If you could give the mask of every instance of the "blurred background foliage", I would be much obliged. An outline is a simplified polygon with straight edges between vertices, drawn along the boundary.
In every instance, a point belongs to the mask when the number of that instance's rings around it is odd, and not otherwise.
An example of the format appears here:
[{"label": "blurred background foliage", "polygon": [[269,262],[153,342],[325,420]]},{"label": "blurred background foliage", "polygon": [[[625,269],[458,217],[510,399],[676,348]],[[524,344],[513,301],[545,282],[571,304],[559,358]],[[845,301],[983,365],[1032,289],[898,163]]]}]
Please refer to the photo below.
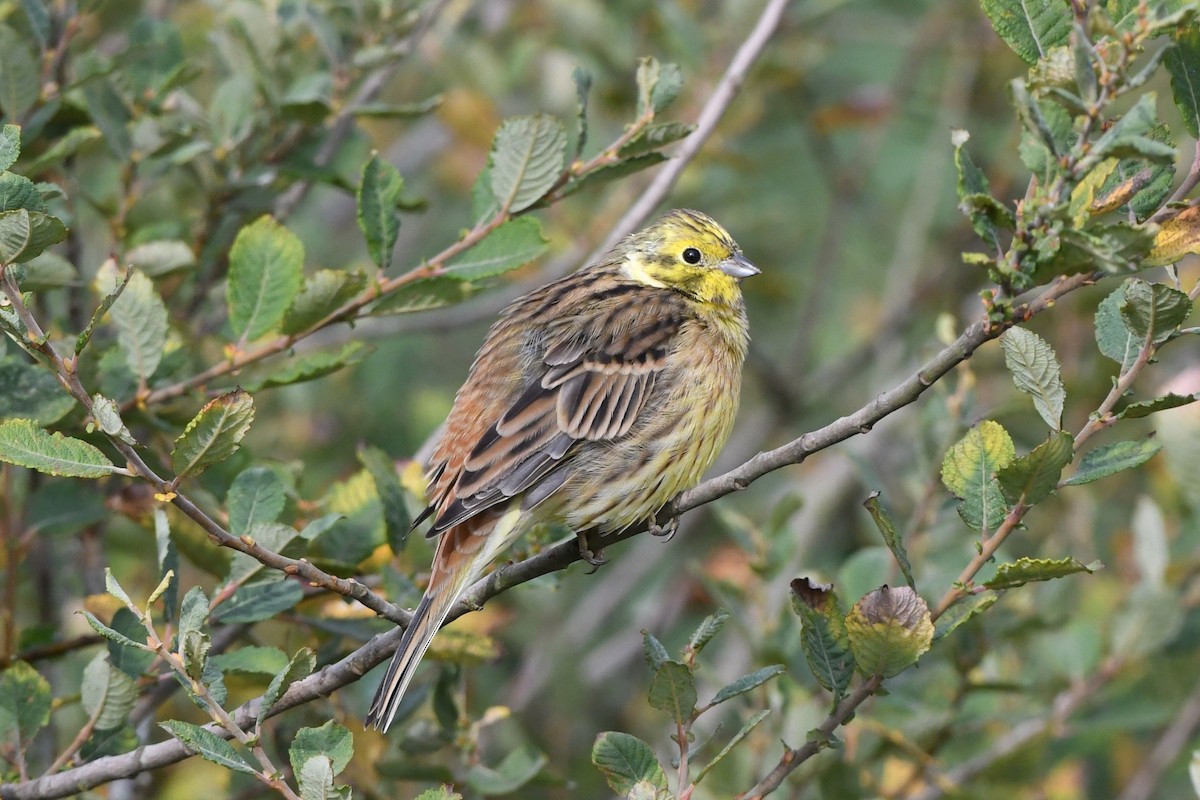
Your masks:
[{"label": "blurred background foliage", "polygon": [[[306,268],[370,269],[353,192],[372,149],[405,177],[395,271],[415,268],[472,226],[471,190],[503,117],[545,111],[571,123],[576,108],[575,67],[591,73],[590,141],[612,142],[634,114],[638,57],[679,64],[685,87],[667,117],[692,122],[761,9],[735,0],[453,0],[427,5],[380,1],[103,2],[47,5],[72,31],[61,60],[72,83],[4,116],[24,127],[23,174],[63,187],[51,205],[73,231],[55,263],[36,268],[58,291],[38,294],[39,311],[59,331],[80,331],[96,302],[89,285],[110,253],[122,264],[146,241],[181,240],[195,260],[152,276],[172,315],[160,378],[167,384],[220,361],[228,333],[220,282],[235,232],[272,211],[304,242]],[[520,753],[535,774],[513,797],[604,797],[609,790],[588,757],[598,732],[625,730],[653,743],[668,764],[673,725],[644,701],[652,673],[642,665],[643,628],[676,651],[703,617],[724,606],[733,619],[700,660],[700,684],[710,692],[756,667],[783,662],[788,674],[698,724],[697,734],[722,742],[758,707],[773,712],[702,784],[695,797],[730,797],[750,786],[827,714],[828,698],[806,668],[787,587],[800,574],[833,583],[844,599],[902,579],[861,501],[878,490],[904,532],[919,591],[932,599],[948,589],[976,548],[938,479],[944,451],[981,418],[1000,420],[1026,452],[1045,432],[992,342],[919,400],[870,432],[686,516],[673,542],[641,536],[609,552],[613,563],[588,576],[580,565],[506,593],[451,628],[494,638],[494,658],[465,657],[477,638],[440,640],[412,698],[435,697],[388,737],[358,730],[375,677],[284,715],[269,726],[267,746],[284,748],[297,729],[335,718],[353,731],[356,753],[342,777],[362,797],[404,797],[451,778],[471,797],[489,793],[475,769]],[[957,206],[951,128],[969,129],[972,153],[999,198],[1014,202],[1027,184],[1007,81],[1027,72],[975,4],[929,0],[797,0],[703,151],[686,169],[667,203],[713,213],[764,273],[745,285],[753,336],[740,421],[718,471],[849,413],[899,381],[980,313],[981,274],[959,258],[979,244]],[[842,745],[802,766],[779,795],[799,798],[916,797],[931,787],[955,798],[1116,798],[1146,766],[1164,729],[1198,702],[1200,580],[1200,418],[1193,406],[1130,422],[1102,443],[1158,429],[1166,453],[1143,468],[1062,493],[1039,507],[1000,555],[1102,560],[1104,571],[1016,589],[899,677],[841,732]],[[407,488],[418,483],[409,463],[440,424],[488,326],[508,298],[577,266],[646,187],[647,172],[582,192],[538,213],[550,253],[452,307],[334,326],[298,345],[297,352],[366,340],[371,354],[324,379],[257,392],[255,422],[238,455],[201,476],[199,497],[219,509],[235,476],[250,465],[269,465],[287,484],[289,518],[352,511],[340,535],[312,556],[342,574],[383,575],[374,585],[395,601],[411,603],[431,547],[417,535],[395,562],[359,450],[371,445],[398,461]],[[149,492],[117,478],[102,485],[55,481],[4,466],[6,657],[89,631],[73,610],[115,611],[103,595],[106,564],[137,597],[156,585]],[[1096,351],[1092,315],[1115,281],[1077,292],[1028,325],[1056,348],[1064,368],[1067,430],[1077,430],[1109,389],[1114,366]],[[339,657],[387,625],[336,597],[318,594],[282,616],[239,632],[238,643],[317,649],[318,665]],[[267,789],[197,758],[107,789],[112,797],[258,796]],[[34,662],[58,697],[52,724],[29,751],[45,768],[86,717],[73,695],[94,647]],[[227,556],[175,512],[171,528],[184,557],[180,586],[213,586]],[[1194,344],[1167,351],[1135,390],[1140,400],[1200,385]],[[345,109],[365,76],[383,73],[381,90],[323,166],[324,125]],[[177,429],[200,405],[193,393],[129,418],[146,435]],[[5,47],[38,48],[26,3],[0,3]],[[1187,751],[1175,748],[1152,797],[1188,797]],[[103,357],[86,368],[93,385],[126,399],[133,377]],[[262,693],[269,675],[228,674],[230,705]],[[939,786],[935,776],[980,756],[982,768],[959,790]],[[1165,73],[1152,80],[1164,121],[1178,123]],[[156,717],[203,720],[183,697],[173,698]],[[1166,558],[1159,594],[1145,601],[1147,563]],[[51,146],[89,125],[64,158],[52,157]],[[1006,751],[1011,732],[1032,724],[1042,732]],[[545,542],[519,543],[514,559]]]}]

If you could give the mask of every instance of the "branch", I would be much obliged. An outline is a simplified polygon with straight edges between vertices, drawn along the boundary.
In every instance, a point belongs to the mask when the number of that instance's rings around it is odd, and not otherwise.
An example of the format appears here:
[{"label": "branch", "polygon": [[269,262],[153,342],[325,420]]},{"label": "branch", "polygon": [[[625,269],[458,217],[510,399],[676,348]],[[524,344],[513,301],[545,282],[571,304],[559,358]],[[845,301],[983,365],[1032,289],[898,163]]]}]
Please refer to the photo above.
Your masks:
[{"label": "branch", "polygon": [[[705,482],[677,497],[670,510],[674,515],[693,509],[748,486],[753,481],[784,466],[799,463],[814,453],[869,430],[880,420],[914,401],[939,378],[970,357],[979,346],[999,336],[1007,328],[1053,306],[1056,300],[1069,292],[1094,282],[1097,276],[1090,274],[1062,278],[1030,294],[1015,307],[1013,321],[996,324],[983,319],[968,327],[961,336],[894,389],[881,394],[858,411],[773,450],[758,455],[733,470]],[[104,783],[183,760],[190,755],[177,741],[167,741],[138,749],[131,753],[106,757],[68,771],[30,781],[0,786],[2,800],[43,800],[66,796]],[[267,716],[272,716],[329,694],[357,680],[393,653],[405,631],[399,627],[377,636],[337,662],[292,685]],[[452,609],[447,622],[482,606],[486,601],[512,587],[565,568],[581,558],[577,542],[571,538],[519,563],[502,566],[472,586]],[[856,708],[876,691],[881,681],[872,678],[842,702],[819,729],[831,734]],[[804,760],[819,752],[820,746],[812,743],[786,753],[783,761],[755,787],[765,789],[778,771],[779,782]],[[605,547],[643,533],[645,526],[635,526],[613,534],[588,537],[594,547]],[[245,724],[258,712],[260,697],[230,713],[237,724]],[[221,736],[223,731],[213,726],[210,730]]]},{"label": "branch", "polygon": [[[168,481],[157,474],[145,461],[133,446],[115,436],[109,436],[109,441],[125,458],[132,474],[146,482],[205,530],[216,544],[247,554],[267,566],[355,600],[379,614],[400,624],[407,624],[410,616],[374,593],[358,581],[342,579],[325,572],[304,559],[292,559],[262,547],[249,537],[237,537],[227,531]],[[92,413],[92,398],[79,379],[74,361],[68,362],[51,346],[45,333],[24,302],[22,295],[11,273],[7,270],[0,272],[0,291],[8,300],[28,331],[28,341],[22,343],[37,352],[54,372],[61,384],[88,413]]]},{"label": "branch", "polygon": [[777,28],[789,0],[769,0],[752,31],[739,48],[697,119],[696,128],[683,142],[671,161],[657,173],[653,181],[617,223],[606,238],[587,259],[587,264],[595,261],[627,235],[641,226],[672,189],[683,170],[695,157],[714,130],[743,83],[750,69]]},{"label": "branch", "polygon": [[[446,0],[433,0],[429,10],[406,37],[390,50],[395,60],[389,61],[377,68],[365,78],[354,95],[341,109],[331,124],[329,133],[314,156],[314,167],[326,167],[352,130],[353,116],[361,107],[374,100],[394,74],[402,58],[412,52],[446,4]],[[277,200],[274,211],[275,216],[280,219],[289,216],[303,200],[313,186],[313,179],[305,179],[291,185]]]},{"label": "branch", "polygon": [[1200,682],[1196,683],[1177,714],[1148,755],[1142,761],[1141,766],[1119,795],[1117,800],[1151,800],[1155,795],[1155,790],[1163,773],[1174,761],[1200,724]]},{"label": "branch", "polygon": [[936,800],[946,795],[944,785],[959,786],[989,768],[998,761],[1008,756],[1049,730],[1058,728],[1086,702],[1117,676],[1125,664],[1119,657],[1112,657],[1103,663],[1092,676],[1060,692],[1050,703],[1050,712],[1043,716],[1030,719],[1016,725],[1006,734],[997,739],[987,751],[953,769],[947,771],[938,785],[932,785],[907,800]]}]

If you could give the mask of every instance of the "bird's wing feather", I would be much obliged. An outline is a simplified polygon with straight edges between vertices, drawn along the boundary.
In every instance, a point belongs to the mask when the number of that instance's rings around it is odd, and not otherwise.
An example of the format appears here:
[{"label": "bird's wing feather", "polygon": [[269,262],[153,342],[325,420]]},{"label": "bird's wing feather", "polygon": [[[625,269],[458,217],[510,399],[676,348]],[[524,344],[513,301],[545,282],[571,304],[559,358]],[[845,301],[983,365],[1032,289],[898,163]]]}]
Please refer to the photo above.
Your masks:
[{"label": "bird's wing feather", "polygon": [[[432,469],[441,471],[433,488],[429,513],[435,517],[431,537],[525,491],[532,490],[540,502],[566,480],[563,469],[549,475],[582,441],[614,440],[627,434],[645,408],[664,366],[669,349],[684,320],[684,305],[670,292],[657,293],[637,303],[620,296],[578,315],[560,316],[546,326],[540,354],[509,399],[477,416],[468,442],[442,442]],[[473,369],[461,398],[470,396],[470,386],[476,373],[495,368],[481,361]],[[558,482],[554,485],[538,486],[543,479]]]}]

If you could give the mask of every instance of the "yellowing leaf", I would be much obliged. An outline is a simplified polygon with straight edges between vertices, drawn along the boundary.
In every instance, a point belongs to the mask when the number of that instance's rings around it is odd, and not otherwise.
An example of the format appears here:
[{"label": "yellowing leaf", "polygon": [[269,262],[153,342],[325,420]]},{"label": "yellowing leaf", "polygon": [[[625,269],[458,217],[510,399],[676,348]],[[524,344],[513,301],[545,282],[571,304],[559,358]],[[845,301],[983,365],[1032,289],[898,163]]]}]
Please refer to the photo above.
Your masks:
[{"label": "yellowing leaf", "polygon": [[859,668],[867,675],[893,676],[915,663],[930,647],[934,632],[930,611],[924,600],[913,590],[907,586],[894,589],[884,586],[863,596],[846,617],[845,624],[851,650]]},{"label": "yellowing leaf", "polygon": [[171,457],[173,467],[178,478],[190,473],[199,473],[209,466],[224,460],[236,452],[254,417],[253,399],[241,388],[213,399],[206,404],[175,441]]},{"label": "yellowing leaf", "polygon": [[[942,480],[949,490],[962,498],[971,484],[979,480],[980,476],[991,477],[996,470],[1008,465],[1015,457],[1015,447],[1007,431],[997,421],[985,420],[966,434],[948,453],[942,467]],[[982,469],[990,467],[984,476]]]},{"label": "yellowing leaf", "polygon": [[1153,247],[1143,262],[1144,266],[1160,266],[1177,262],[1185,255],[1200,253],[1200,207],[1193,207],[1184,210],[1177,216],[1162,223],[1154,239]]}]

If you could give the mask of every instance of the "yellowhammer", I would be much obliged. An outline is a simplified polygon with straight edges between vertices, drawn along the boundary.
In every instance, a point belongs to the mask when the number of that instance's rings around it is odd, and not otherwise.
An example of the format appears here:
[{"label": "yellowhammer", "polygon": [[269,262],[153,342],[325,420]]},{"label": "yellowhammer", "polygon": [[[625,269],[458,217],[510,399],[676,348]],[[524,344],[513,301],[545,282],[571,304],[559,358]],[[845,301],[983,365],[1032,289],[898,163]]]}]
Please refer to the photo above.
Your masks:
[{"label": "yellowhammer", "polygon": [[417,521],[433,516],[431,536],[440,534],[429,583],[371,705],[365,724],[387,731],[417,665],[455,600],[517,536],[539,522],[562,522],[581,534],[591,530],[614,531],[649,519],[679,492],[696,484],[728,439],[737,409],[749,332],[738,280],[758,273],[728,233],[708,215],[676,209],[622,242],[599,261],[514,301],[491,329],[456,399],[430,462],[430,505]]}]

